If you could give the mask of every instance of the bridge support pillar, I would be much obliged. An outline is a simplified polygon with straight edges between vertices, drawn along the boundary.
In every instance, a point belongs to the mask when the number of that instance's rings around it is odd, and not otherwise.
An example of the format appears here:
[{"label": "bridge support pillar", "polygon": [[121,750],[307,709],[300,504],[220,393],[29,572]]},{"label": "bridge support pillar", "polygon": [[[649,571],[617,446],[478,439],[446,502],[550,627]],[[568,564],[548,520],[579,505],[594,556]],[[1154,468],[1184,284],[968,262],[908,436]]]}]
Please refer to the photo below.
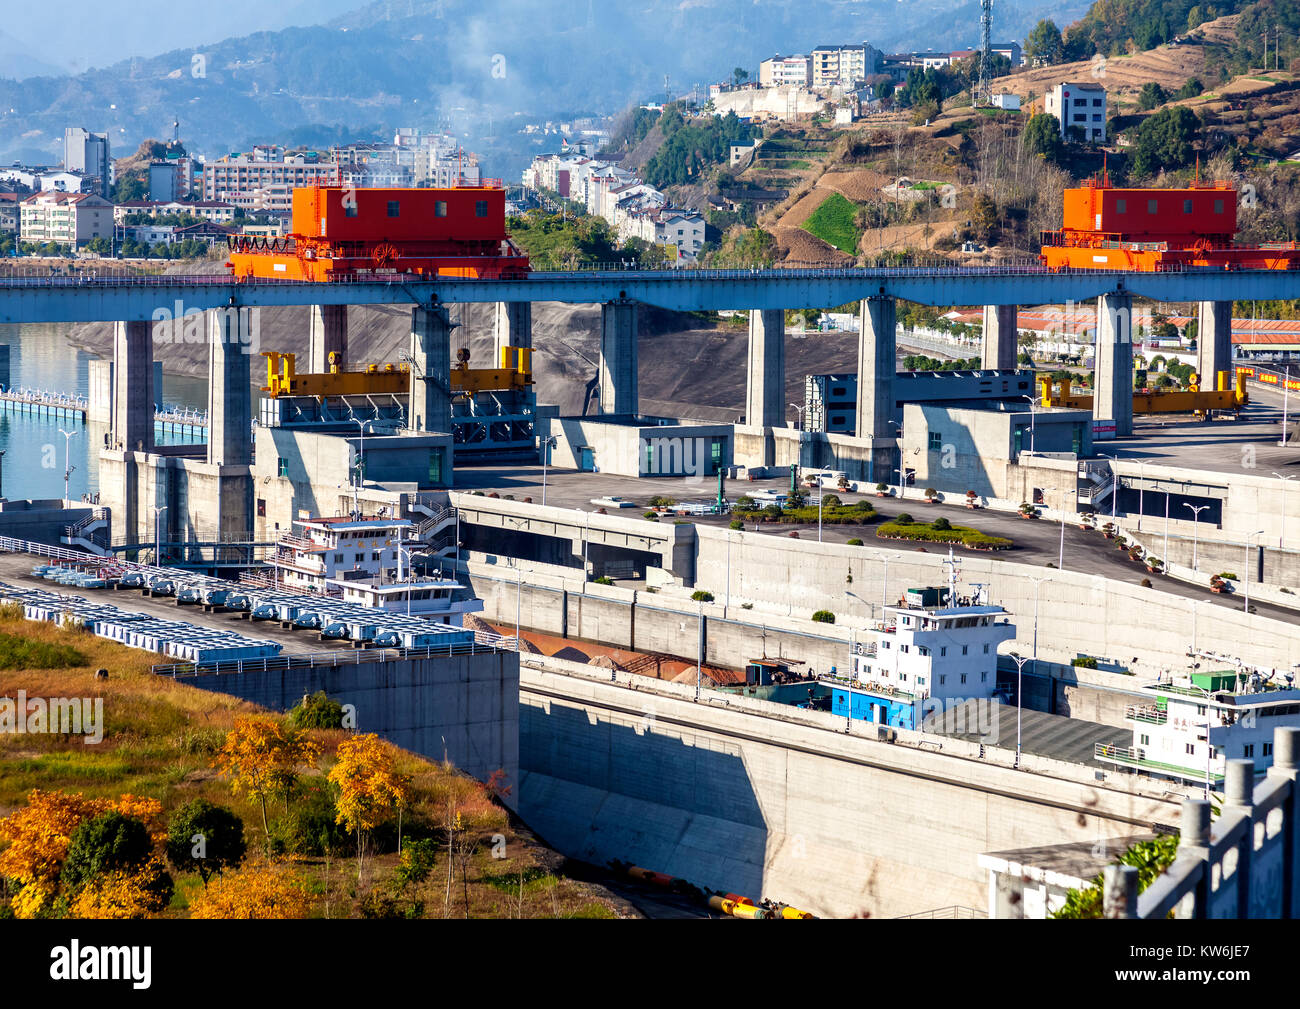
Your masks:
[{"label": "bridge support pillar", "polygon": [[[188,494],[195,535],[199,538],[250,538],[253,524],[251,461],[252,451],[251,354],[257,351],[257,309],[231,307],[209,310],[207,321],[209,348],[209,426],[206,462],[209,471],[201,475],[197,470],[188,477]],[[168,523],[176,522],[179,516],[168,516]]]},{"label": "bridge support pillar", "polygon": [[766,428],[783,426],[786,411],[785,394],[785,334],[784,311],[778,310],[751,310],[749,320],[745,422],[747,426]]},{"label": "bridge support pillar", "polygon": [[1016,368],[1017,354],[1017,331],[1018,307],[1013,305],[986,305],[983,309],[983,326],[981,364],[984,369],[996,369],[1009,370]]},{"label": "bridge support pillar", "polygon": [[858,385],[855,426],[855,438],[869,445],[869,454],[866,460],[868,479],[890,482],[897,445],[896,436],[899,426],[895,418],[896,410],[894,383],[896,371],[896,301],[893,297],[876,296],[862,300],[860,310],[860,333],[858,351]]},{"label": "bridge support pillar", "polygon": [[318,374],[329,372],[329,354],[338,353],[340,361],[346,361],[348,349],[348,306],[344,305],[310,305],[308,371]]},{"label": "bridge support pillar", "polygon": [[1133,434],[1133,377],[1132,298],[1128,293],[1105,294],[1098,298],[1095,367],[1094,421],[1114,424],[1115,437],[1121,437]]},{"label": "bridge support pillar", "polygon": [[[1197,334],[1197,367],[1201,390],[1215,390],[1218,386],[1218,373],[1225,371],[1231,372],[1233,367],[1231,335],[1233,302],[1229,301],[1199,302]],[[1235,382],[1235,375],[1229,383]]]},{"label": "bridge support pillar", "polygon": [[638,373],[638,324],[637,302],[628,300],[616,300],[603,304],[599,372],[599,402],[601,414],[635,416],[639,410]]},{"label": "bridge support pillar", "polygon": [[454,326],[447,309],[437,304],[427,308],[420,307],[412,310],[410,355],[412,360],[411,387],[408,429],[413,432],[451,432],[450,362],[451,332]]},{"label": "bridge support pillar", "polygon": [[151,321],[137,320],[115,323],[113,383],[111,418],[111,445],[130,451],[152,451],[154,440],[154,365],[152,351],[152,325]]},{"label": "bridge support pillar", "polygon": [[496,356],[492,367],[500,367],[501,351],[504,347],[532,348],[531,322],[532,323],[531,302],[523,302],[500,302],[496,304],[495,315],[495,338]]}]

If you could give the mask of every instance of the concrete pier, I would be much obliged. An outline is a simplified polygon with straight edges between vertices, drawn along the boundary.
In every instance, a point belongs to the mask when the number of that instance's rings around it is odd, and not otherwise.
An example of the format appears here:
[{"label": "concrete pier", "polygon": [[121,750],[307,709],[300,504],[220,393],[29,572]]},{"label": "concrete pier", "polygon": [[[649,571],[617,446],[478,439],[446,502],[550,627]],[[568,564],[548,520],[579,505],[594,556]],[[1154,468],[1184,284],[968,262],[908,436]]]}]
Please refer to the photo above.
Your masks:
[{"label": "concrete pier", "polygon": [[[250,356],[253,349],[251,342],[250,309],[214,309],[207,313],[210,356],[208,389],[210,409],[210,426],[206,462],[223,466],[248,466],[252,458],[251,422],[252,418]],[[148,426],[152,430],[153,418],[148,416]],[[152,396],[145,406],[152,407]]]},{"label": "concrete pier", "polygon": [[895,451],[897,430],[894,379],[896,372],[896,301],[891,297],[871,297],[861,301],[858,358],[858,381],[855,438],[869,446],[870,478],[889,481]]},{"label": "concrete pier", "polygon": [[439,305],[412,309],[411,346],[412,369],[409,430],[413,432],[449,432],[451,427],[450,378],[450,345],[453,323],[446,308]]},{"label": "concrete pier", "polygon": [[1207,390],[1217,389],[1217,377],[1219,372],[1232,370],[1232,346],[1231,341],[1232,301],[1204,301],[1199,303],[1197,334],[1198,361],[1197,370],[1200,377],[1200,388]]},{"label": "concrete pier", "polygon": [[767,428],[784,426],[785,410],[785,337],[784,312],[780,310],[755,310],[750,312],[749,323],[745,422],[747,426]]},{"label": "concrete pier", "polygon": [[1133,413],[1132,404],[1133,382],[1132,299],[1126,292],[1099,296],[1097,303],[1097,327],[1095,369],[1094,421],[1113,422],[1116,438],[1133,434]]},{"label": "concrete pier", "polygon": [[[152,350],[152,324],[148,321],[129,321],[115,323],[114,349],[113,390],[110,425],[112,446],[132,451],[151,451],[153,447],[154,415],[154,372]],[[246,367],[245,389],[248,384]]]},{"label": "concrete pier", "polygon": [[496,367],[500,360],[501,349],[505,347],[532,348],[532,302],[523,302],[497,302],[495,312],[495,339],[496,357],[492,366]]},{"label": "concrete pier", "polygon": [[599,391],[600,413],[610,415],[636,416],[639,409],[637,343],[637,302],[626,300],[616,300],[603,304],[599,374]]},{"label": "concrete pier", "polygon": [[309,336],[309,370],[313,373],[323,373],[329,371],[329,356],[331,352],[340,354],[340,359],[346,361],[348,349],[348,305],[315,305],[310,307]]},{"label": "concrete pier", "polygon": [[986,305],[983,309],[983,327],[981,356],[983,369],[1012,369],[1016,367],[1017,357],[1017,333],[1018,307],[1013,305]]}]

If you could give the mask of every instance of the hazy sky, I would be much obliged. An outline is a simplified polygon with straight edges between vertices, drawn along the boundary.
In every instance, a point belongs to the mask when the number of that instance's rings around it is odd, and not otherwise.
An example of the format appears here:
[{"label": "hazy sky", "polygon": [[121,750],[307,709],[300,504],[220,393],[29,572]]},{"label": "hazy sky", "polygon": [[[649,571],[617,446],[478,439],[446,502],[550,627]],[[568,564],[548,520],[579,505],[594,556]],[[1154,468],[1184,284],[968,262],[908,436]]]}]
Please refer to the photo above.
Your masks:
[{"label": "hazy sky", "polygon": [[39,60],[73,72],[106,66],[131,56],[149,56],[193,45],[202,45],[263,30],[276,30],[292,25],[318,24],[365,5],[368,0],[222,0],[216,4],[186,4],[171,0],[136,0],[115,4],[97,0],[62,0],[57,7],[58,29],[51,44],[42,44],[38,34],[49,30],[49,19],[39,19],[39,26],[28,26],[21,17],[6,19],[3,30]]}]

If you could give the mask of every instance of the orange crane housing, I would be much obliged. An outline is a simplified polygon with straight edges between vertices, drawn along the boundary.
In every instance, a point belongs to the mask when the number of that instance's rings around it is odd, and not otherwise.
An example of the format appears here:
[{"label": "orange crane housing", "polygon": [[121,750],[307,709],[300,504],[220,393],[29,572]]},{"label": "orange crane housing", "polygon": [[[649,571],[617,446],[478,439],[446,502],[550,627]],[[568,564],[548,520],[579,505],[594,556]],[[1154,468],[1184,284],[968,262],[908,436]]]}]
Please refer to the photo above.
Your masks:
[{"label": "orange crane housing", "polygon": [[1197,183],[1181,189],[1112,188],[1105,173],[1100,178],[1087,180],[1081,187],[1064,190],[1063,228],[1042,233],[1042,264],[1052,268],[1127,270],[1147,272],[1192,269],[1258,269],[1281,270],[1300,269],[1300,247],[1295,242],[1257,245],[1236,244],[1238,192],[1232,182]]},{"label": "orange crane housing", "polygon": [[376,189],[333,185],[295,188],[293,195],[291,233],[278,239],[233,235],[228,242],[231,254],[227,264],[236,277],[321,281],[381,275],[451,276],[484,279],[521,279],[529,273],[529,259],[511,241],[505,227],[505,193],[497,180],[486,180],[483,185],[436,189],[426,188]]}]

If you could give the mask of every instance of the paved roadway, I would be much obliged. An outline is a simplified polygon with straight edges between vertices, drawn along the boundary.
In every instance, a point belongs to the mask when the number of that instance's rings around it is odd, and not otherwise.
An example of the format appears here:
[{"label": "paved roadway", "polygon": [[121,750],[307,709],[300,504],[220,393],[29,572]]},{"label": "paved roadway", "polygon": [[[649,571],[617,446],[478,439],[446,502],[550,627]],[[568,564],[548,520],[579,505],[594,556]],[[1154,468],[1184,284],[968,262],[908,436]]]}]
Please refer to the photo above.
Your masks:
[{"label": "paved roadway", "polygon": [[[908,497],[902,499],[836,492],[847,504],[867,496],[884,518],[906,511],[918,519],[931,521],[942,514],[954,524],[969,525],[988,533],[1013,539],[1014,549],[978,555],[998,560],[1027,564],[1057,564],[1060,556],[1061,525],[1052,521],[1021,519],[1016,513],[968,509],[962,504],[927,504],[917,488],[908,488]],[[634,518],[643,514],[653,496],[668,496],[680,502],[710,503],[716,495],[716,481],[658,478],[638,478],[547,468],[546,505],[592,511],[598,507],[590,499],[615,494],[637,503],[638,507],[621,510],[623,515]],[[1165,593],[1209,601],[1222,607],[1241,609],[1244,601],[1171,578],[1152,576],[1098,532],[1080,530],[1076,524],[1066,524],[1064,540],[1064,568],[1137,584],[1149,576]],[[490,468],[464,468],[456,471],[456,491],[481,490],[541,502],[542,466],[517,466],[506,470]],[[823,526],[821,534],[824,543],[844,543],[855,536],[870,544],[874,537],[874,526]],[[789,479],[728,482],[727,493],[731,499],[759,488],[788,489]],[[797,529],[802,539],[817,538],[816,523],[809,525],[764,525],[758,531],[783,536]],[[1257,613],[1293,623],[1298,619],[1296,611],[1270,604],[1251,602]],[[921,550],[933,553],[943,550],[940,546],[881,540],[876,546],[892,551]],[[684,520],[706,525],[725,526],[731,517],[688,517]]]}]

